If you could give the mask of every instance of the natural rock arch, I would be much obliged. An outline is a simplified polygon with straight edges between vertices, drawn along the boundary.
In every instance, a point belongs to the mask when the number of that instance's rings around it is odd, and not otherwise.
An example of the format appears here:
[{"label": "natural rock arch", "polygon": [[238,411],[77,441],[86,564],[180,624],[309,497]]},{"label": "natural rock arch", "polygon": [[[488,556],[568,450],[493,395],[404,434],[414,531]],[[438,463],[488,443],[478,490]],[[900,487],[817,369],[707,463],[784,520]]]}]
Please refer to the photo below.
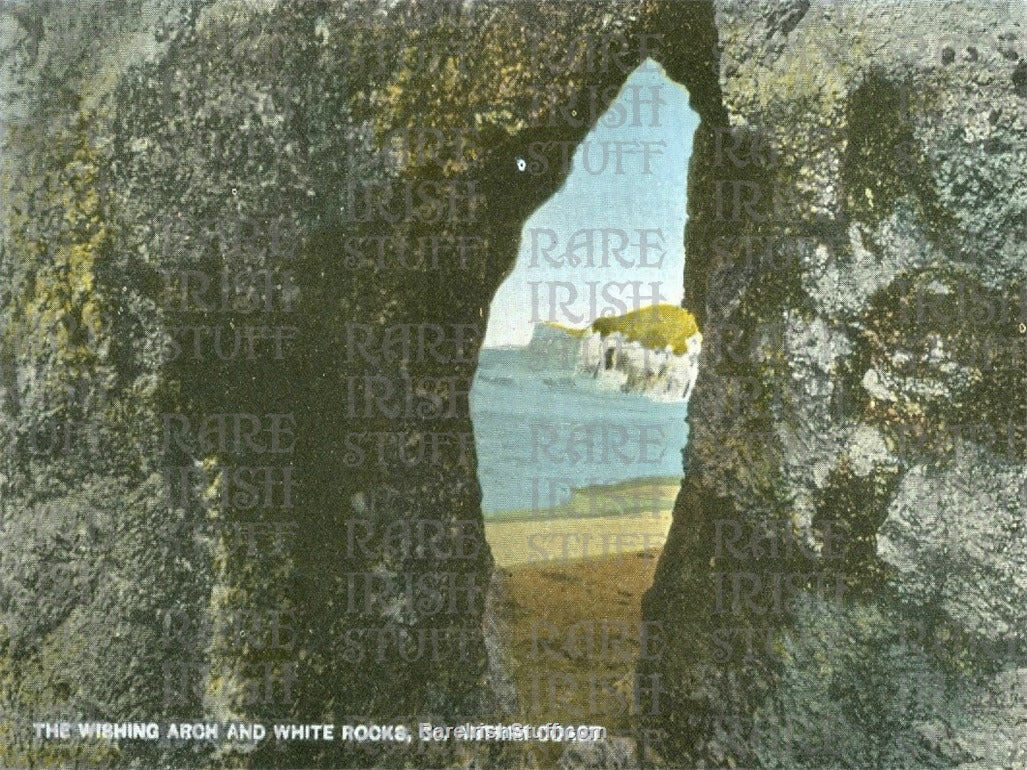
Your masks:
[{"label": "natural rock arch", "polygon": [[[481,618],[490,567],[473,465],[416,467],[365,461],[347,439],[355,434],[470,430],[462,399],[473,375],[474,328],[513,256],[521,223],[563,181],[556,175],[516,178],[511,162],[531,140],[580,140],[591,124],[555,111],[578,99],[602,105],[652,49],[662,15],[703,43],[678,49],[665,34],[663,64],[707,85],[691,92],[716,105],[711,7],[704,4],[571,4],[542,8],[501,4],[305,4],[293,7],[225,2],[182,8],[139,2],[116,9],[116,23],[99,23],[113,8],[86,8],[57,48],[49,20],[17,64],[36,81],[23,96],[23,121],[5,138],[18,183],[8,189],[15,214],[5,222],[6,320],[22,334],[7,339],[5,420],[26,431],[65,381],[86,394],[82,404],[58,402],[57,415],[100,421],[100,442],[46,455],[46,477],[33,474],[34,449],[22,447],[5,460],[12,521],[33,522],[45,506],[84,510],[69,526],[95,513],[82,556],[70,560],[90,587],[106,572],[140,588],[136,598],[101,592],[66,600],[41,624],[28,622],[32,604],[49,605],[45,585],[13,571],[16,602],[7,601],[12,675],[29,677],[36,690],[4,692],[10,714],[57,712],[112,718],[207,714],[239,719],[481,715],[489,710]],[[444,332],[443,353],[405,361],[372,341],[368,358],[349,336],[407,324]],[[10,530],[9,554],[42,549],[42,570],[66,557],[61,535],[30,526]],[[442,238],[445,256],[437,269],[410,275],[388,257],[425,238]],[[68,205],[81,212],[82,231],[24,231],[19,216],[45,222],[68,217]],[[70,87],[88,96],[70,107],[44,90],[45,73],[62,70]],[[89,332],[66,340],[33,322],[43,302],[58,321]],[[323,750],[299,748],[285,756],[260,750],[249,762],[316,762]],[[66,60],[96,36],[126,55]],[[333,760],[367,764],[382,751],[348,746]],[[221,420],[259,430],[240,442],[216,429]],[[412,125],[442,145],[418,156]],[[31,129],[51,123],[57,142],[38,142]],[[26,735],[11,748],[18,763],[33,751]],[[454,258],[454,243],[476,236],[470,256]],[[406,208],[409,189],[431,201],[426,208]],[[606,39],[610,60],[580,46]],[[69,203],[56,194],[68,180],[79,197]],[[78,491],[69,496],[48,483],[59,476]],[[29,376],[38,368],[55,373],[56,385]],[[95,654],[76,658],[67,647],[89,644]],[[375,657],[382,627],[389,654]],[[443,646],[431,656],[418,652],[425,643]],[[164,749],[130,746],[145,756]]]},{"label": "natural rock arch", "polygon": [[[425,423],[469,431],[467,416],[446,417],[437,405],[470,385],[474,351],[410,360],[350,352],[347,324],[476,324],[515,253],[520,224],[562,181],[552,176],[511,183],[510,163],[526,140],[580,140],[590,126],[549,116],[591,88],[611,99],[645,47],[690,94],[701,117],[690,174],[686,302],[704,330],[703,373],[693,396],[689,470],[645,615],[667,625],[666,654],[644,669],[666,688],[646,723],[665,732],[653,747],[671,761],[779,765],[1012,762],[1023,747],[1005,732],[1023,699],[1001,700],[1022,675],[1022,652],[1005,646],[1023,626],[1023,566],[1012,521],[1022,512],[1023,408],[1007,395],[1025,390],[1014,331],[1023,319],[1024,143],[1020,4],[946,6],[925,22],[916,9],[895,4],[869,12],[827,3],[789,2],[784,10],[707,1],[549,4],[314,3],[292,6],[221,2],[192,6],[141,0],[81,7],[80,26],[13,22],[12,69],[26,77],[24,91],[5,79],[3,271],[3,579],[2,699],[10,764],[25,764],[36,750],[25,727],[38,714],[140,719],[208,713],[224,719],[483,714],[490,708],[481,620],[489,564],[473,468],[446,462],[429,468],[356,461],[346,434],[425,430]],[[854,599],[816,603],[807,585],[772,619],[746,605],[736,617],[710,603],[717,574],[823,568],[825,521],[841,521],[842,573]],[[280,549],[240,541],[224,523],[260,520],[244,488],[215,516],[201,495],[225,494],[225,469],[274,466],[276,505],[297,528]],[[163,434],[168,419],[293,413],[296,444],[198,445]],[[481,237],[471,258],[421,273],[362,267],[354,253],[396,236],[387,249],[439,235]],[[276,302],[243,304],[181,305],[182,269],[217,274],[217,268],[267,271]],[[768,520],[795,527],[808,556],[753,561],[742,547],[717,564],[716,520],[737,522],[740,544]],[[884,145],[913,158],[910,188],[876,151],[867,102],[909,92],[908,130]],[[986,361],[968,361],[966,336],[944,324],[964,290],[1013,310],[975,321],[981,336],[1006,340]],[[589,68],[585,56],[553,68],[530,52],[533,33],[559,53],[606,34],[624,42],[626,70]],[[436,204],[405,212],[402,197],[364,219],[341,205],[352,181],[419,187]],[[976,405],[989,429],[1010,428],[1008,440],[969,439],[975,472],[951,457],[952,414],[939,400]],[[889,656],[896,630],[925,607],[968,642],[953,655],[921,638]],[[416,124],[447,138],[472,125],[476,141],[407,161],[408,138],[387,134]],[[893,354],[938,338],[965,381],[924,364],[907,375]],[[196,356],[192,326],[230,328],[220,354],[235,349],[234,329],[257,327],[254,353],[221,361],[209,335]],[[727,655],[709,630],[719,619],[772,641],[751,655]],[[412,647],[379,662],[353,629],[406,628]],[[962,542],[979,537],[1013,545],[993,562],[932,536],[931,514]],[[462,607],[443,612],[448,583],[418,583],[419,602],[402,601],[405,577],[439,573],[461,582]],[[30,438],[68,423],[96,424],[95,439],[42,448]],[[428,520],[417,548],[383,548],[386,526]],[[238,758],[254,764],[317,763],[328,755],[312,748]],[[435,661],[416,652],[420,636],[465,629]],[[342,745],[331,762],[387,762],[382,749]],[[201,762],[193,753],[136,745],[139,761]],[[797,665],[827,653],[842,656],[832,671]],[[913,455],[889,446],[923,424]],[[417,58],[433,46],[472,68]],[[913,695],[880,686],[893,680],[923,683]],[[857,395],[833,411],[830,395],[850,385]],[[201,465],[184,488],[166,473]],[[944,697],[954,684],[961,688],[960,713]],[[970,525],[950,516],[979,502]],[[998,736],[982,748],[972,737],[983,730]],[[413,379],[413,412],[400,389]],[[980,685],[957,673],[964,658]],[[470,180],[481,208],[467,208]],[[286,468],[296,478],[286,507]]]}]

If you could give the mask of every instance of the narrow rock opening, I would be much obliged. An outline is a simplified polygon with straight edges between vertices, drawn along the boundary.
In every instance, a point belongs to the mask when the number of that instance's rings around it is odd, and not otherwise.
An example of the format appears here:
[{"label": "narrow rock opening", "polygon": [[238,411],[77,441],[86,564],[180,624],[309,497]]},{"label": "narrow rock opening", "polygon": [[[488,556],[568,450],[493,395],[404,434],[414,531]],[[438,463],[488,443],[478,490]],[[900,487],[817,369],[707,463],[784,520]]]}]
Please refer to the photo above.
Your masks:
[{"label": "narrow rock opening", "polygon": [[577,146],[528,145],[523,161],[529,174],[554,161],[570,168],[565,184],[523,223],[517,261],[492,299],[486,333],[470,395],[486,534],[497,568],[492,609],[485,621],[509,684],[506,705],[531,722],[587,720],[623,732],[632,728],[642,592],[650,585],[681,481],[687,435],[687,403],[697,371],[702,334],[683,302],[687,169],[699,116],[689,107],[687,91],[668,77],[664,68],[650,59],[629,75],[617,97]]}]

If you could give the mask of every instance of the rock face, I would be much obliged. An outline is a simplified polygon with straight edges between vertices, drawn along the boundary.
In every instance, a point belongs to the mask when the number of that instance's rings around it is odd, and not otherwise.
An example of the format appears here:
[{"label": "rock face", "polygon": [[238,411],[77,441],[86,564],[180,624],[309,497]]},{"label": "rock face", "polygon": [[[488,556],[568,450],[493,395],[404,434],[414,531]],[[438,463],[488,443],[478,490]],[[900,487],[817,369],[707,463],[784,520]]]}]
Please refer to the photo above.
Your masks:
[{"label": "rock face", "polygon": [[[1023,764],[1025,583],[1023,536],[1027,410],[1023,332],[1027,262],[1027,90],[1024,4],[764,2],[441,3],[110,0],[98,3],[5,5],[0,27],[4,118],[0,255],[0,614],[0,761],[5,767],[113,763],[127,766],[496,766],[510,758],[492,746],[413,753],[407,746],[291,745],[285,751],[136,742],[83,755],[32,740],[32,720],[264,719],[381,721],[493,714],[506,699],[492,691],[482,619],[490,573],[473,452],[416,464],[373,454],[367,437],[384,431],[414,445],[429,431],[470,432],[466,400],[488,303],[515,257],[522,222],[563,183],[560,163],[519,164],[532,146],[579,142],[632,69],[649,53],[689,90],[702,119],[690,172],[686,299],[705,335],[692,407],[689,471],[644,617],[665,627],[666,648],[639,672],[653,684],[640,715],[653,738],[640,756],[678,766],[857,767],[1015,767]],[[602,67],[577,42],[602,36],[624,44]]]},{"label": "rock face", "polygon": [[666,624],[670,641],[663,657],[642,667],[667,685],[647,723],[667,731],[657,753],[685,766],[844,767],[1013,767],[1025,762],[1027,738],[1016,724],[1024,712],[1027,603],[1024,538],[1027,383],[1023,327],[1027,310],[1027,110],[1023,82],[1025,11],[1023,4],[920,4],[718,3],[719,75],[728,133],[706,132],[692,161],[685,300],[700,318],[706,336],[693,400],[687,476],[654,586],[644,601],[645,618]]},{"label": "rock face", "polygon": [[622,391],[647,395],[660,400],[688,402],[698,371],[698,360],[701,347],[701,334],[697,332],[688,339],[688,351],[677,356],[669,346],[662,350],[655,350],[628,339],[619,331],[605,336],[593,332],[582,338],[580,367],[587,374],[612,383]]},{"label": "rock face", "polygon": [[593,378],[602,387],[616,391],[642,394],[659,400],[687,402],[696,379],[702,336],[698,331],[688,339],[688,350],[677,356],[669,345],[661,350],[648,347],[617,332],[604,335],[594,331],[574,333],[545,324],[538,324],[526,350],[537,367]]},{"label": "rock face", "polygon": [[[515,259],[521,225],[564,181],[560,149],[577,145],[651,48],[639,40],[652,12],[643,2],[524,5],[504,3],[332,2],[103,0],[67,8],[45,2],[4,4],[2,228],[0,298],[2,401],[0,604],[0,764],[14,767],[116,761],[125,766],[498,765],[504,748],[364,743],[218,744],[132,742],[83,757],[78,746],[34,741],[32,720],[269,720],[355,722],[452,722],[494,713],[504,698],[493,690],[482,618],[492,565],[483,527],[467,398],[491,297]],[[393,447],[416,450],[430,433],[459,438],[438,455],[375,454],[375,435],[394,437]],[[579,42],[606,37],[615,56],[602,64]],[[554,157],[519,165],[537,141],[553,147]]]}]

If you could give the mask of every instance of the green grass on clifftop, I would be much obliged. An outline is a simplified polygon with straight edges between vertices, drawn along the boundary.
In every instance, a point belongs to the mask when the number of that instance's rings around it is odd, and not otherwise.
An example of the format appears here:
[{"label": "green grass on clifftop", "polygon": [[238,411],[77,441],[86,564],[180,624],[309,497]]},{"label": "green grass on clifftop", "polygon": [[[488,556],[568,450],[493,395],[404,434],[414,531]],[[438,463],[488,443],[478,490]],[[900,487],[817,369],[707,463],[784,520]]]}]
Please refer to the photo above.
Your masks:
[{"label": "green grass on clifftop", "polygon": [[622,333],[630,341],[637,341],[644,346],[653,349],[664,349],[669,343],[675,355],[681,355],[688,351],[687,339],[698,331],[698,325],[693,315],[688,311],[678,306],[667,304],[647,306],[620,316],[599,318],[593,322],[592,329],[604,337],[616,332]]}]

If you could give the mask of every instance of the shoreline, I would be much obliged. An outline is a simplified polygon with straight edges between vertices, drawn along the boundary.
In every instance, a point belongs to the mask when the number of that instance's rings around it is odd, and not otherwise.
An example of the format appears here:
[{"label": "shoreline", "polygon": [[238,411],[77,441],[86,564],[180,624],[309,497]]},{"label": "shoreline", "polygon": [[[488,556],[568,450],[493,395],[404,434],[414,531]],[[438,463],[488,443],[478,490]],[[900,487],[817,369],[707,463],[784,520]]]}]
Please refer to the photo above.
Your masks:
[{"label": "shoreline", "polygon": [[609,485],[596,485],[574,490],[569,501],[553,508],[535,511],[524,509],[496,513],[485,518],[486,534],[497,568],[587,561],[659,551],[665,542],[672,518],[672,510],[681,481],[679,477],[651,477],[630,480]]}]

